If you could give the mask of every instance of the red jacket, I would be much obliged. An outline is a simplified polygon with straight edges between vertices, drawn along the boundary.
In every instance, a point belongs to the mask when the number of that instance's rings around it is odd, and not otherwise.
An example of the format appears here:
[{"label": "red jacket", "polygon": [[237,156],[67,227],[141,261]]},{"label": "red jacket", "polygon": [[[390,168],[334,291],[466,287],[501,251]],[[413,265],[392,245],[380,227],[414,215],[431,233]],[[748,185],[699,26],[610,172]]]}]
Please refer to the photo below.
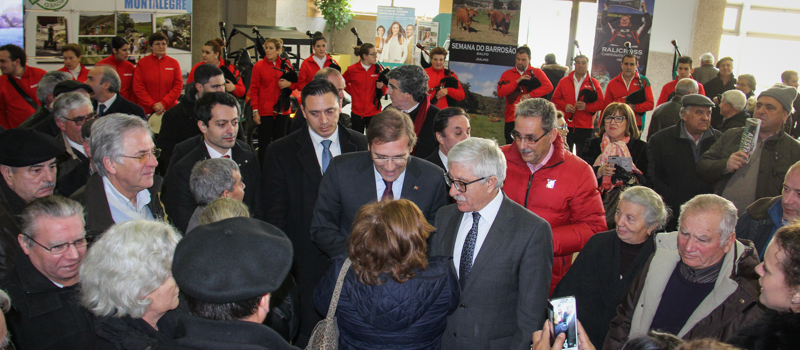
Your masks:
[{"label": "red jacket", "polygon": [[[604,98],[606,106],[613,102],[619,102],[624,103],[627,96],[632,93],[640,89],[639,77],[638,73],[632,80],[630,86],[626,88],[626,86],[621,74],[611,80],[606,87],[605,98]],[[645,88],[646,102],[635,105],[634,111],[636,114],[637,126],[641,126],[641,117],[645,112],[653,110],[654,106],[654,100],[651,86],[649,84]]]},{"label": "red jacket", "polygon": [[[444,69],[436,71],[432,66],[424,70],[429,77],[428,85],[429,89],[428,93],[429,99],[433,99],[436,94],[435,88],[439,86],[441,79],[446,77]],[[447,96],[451,97],[457,101],[462,101],[465,97],[465,93],[459,80],[457,89],[448,88]],[[446,96],[439,99],[435,105],[441,109],[449,107]],[[453,77],[458,80],[458,78],[455,72],[450,71]]]},{"label": "red jacket", "polygon": [[[382,111],[375,106],[373,102],[376,94],[376,85],[379,75],[377,71],[377,65],[370,66],[369,71],[365,70],[360,61],[347,68],[343,75],[346,81],[346,92],[352,97],[352,113],[359,116],[366,117],[371,117]],[[385,95],[387,88],[385,85],[382,91]]]},{"label": "red jacket", "polygon": [[[5,74],[0,77],[0,125],[6,129],[15,128],[33,114],[36,110],[27,102],[21,97],[8,80],[11,75]],[[36,92],[39,81],[47,72],[39,68],[32,67],[25,65],[25,71],[21,78],[16,80],[20,88],[38,105],[40,105]]]},{"label": "red jacket", "polygon": [[331,57],[328,54],[322,68],[317,63],[313,58],[314,55],[312,54],[301,63],[300,70],[298,74],[298,81],[296,89],[301,90],[314,78],[314,74],[323,68],[329,67],[333,61]]},{"label": "red jacket", "polygon": [[597,80],[593,78],[587,73],[581,86],[580,89],[591,89],[592,84],[598,95],[597,101],[593,103],[587,103],[585,110],[568,113],[565,110],[567,104],[575,106],[576,102],[574,75],[574,70],[559,81],[551,100],[555,104],[556,108],[564,113],[569,127],[587,129],[593,129],[594,115],[596,112],[601,111],[605,108],[605,103],[603,99],[601,86]]},{"label": "red jacket", "polygon": [[180,96],[183,85],[181,70],[178,61],[166,55],[159,59],[155,55],[151,54],[140,59],[135,69],[133,79],[133,88],[138,100],[138,104],[144,109],[146,114],[153,113],[153,105],[160,102],[166,110],[172,107],[177,103],[178,96]]},{"label": "red jacket", "polygon": [[[253,111],[259,111],[259,116],[274,116],[273,106],[278,102],[281,92],[278,82],[283,74],[281,70],[273,68],[281,68],[281,59],[279,56],[274,63],[266,59],[262,59],[253,66],[249,92],[250,101]],[[292,83],[289,89],[295,90],[297,83]],[[289,114],[290,110],[285,110],[280,114]],[[291,67],[291,63],[287,61],[288,66]]]},{"label": "red jacket", "polygon": [[526,163],[522,158],[515,142],[501,147],[507,161],[507,170],[503,190],[509,198],[546,220],[552,227],[554,250],[553,276],[551,284],[551,292],[572,264],[573,254],[580,251],[593,234],[607,230],[604,208],[593,169],[583,160],[564,149],[561,137],[557,134],[553,147],[553,154],[544,167],[532,174]]},{"label": "red jacket", "polygon": [[[233,64],[229,64],[226,68],[229,72],[233,74],[237,81],[235,84],[235,88],[232,94],[239,98],[244,98],[246,90],[243,81],[240,76],[240,73]],[[196,68],[205,63],[201,61],[193,66],[187,78],[187,83],[194,81],[194,73]],[[220,60],[220,64],[218,67],[222,70],[225,63],[224,61]]]},{"label": "red jacket", "polygon": [[528,67],[533,71],[534,75],[540,82],[541,86],[531,91],[523,87],[519,87],[516,81],[522,75],[517,71],[516,66],[503,73],[498,83],[497,90],[498,97],[505,98],[506,107],[505,112],[505,122],[513,122],[515,119],[515,105],[519,102],[522,95],[527,94],[532,97],[541,97],[546,95],[553,91],[553,86],[546,74],[541,69],[533,67]]},{"label": "red jacket", "polygon": [[[81,68],[79,74],[77,78],[73,77],[73,80],[76,80],[84,84],[88,77],[88,74],[89,70],[85,68],[85,67],[82,63],[80,64]],[[59,69],[57,70],[59,71],[66,72],[72,74],[66,66],[63,67]]]},{"label": "red jacket", "polygon": [[120,93],[124,98],[134,103],[139,103],[133,91],[133,78],[135,67],[130,61],[119,61],[112,55],[100,61],[95,65],[106,65],[114,67],[118,74],[121,80]]},{"label": "red jacket", "polygon": [[[679,77],[674,80],[669,82],[663,86],[661,91],[657,102],[655,105],[657,106],[668,101],[669,99],[669,95],[675,91],[676,85],[679,80]],[[705,96],[705,91],[703,85],[697,81],[698,85],[698,93]]]}]

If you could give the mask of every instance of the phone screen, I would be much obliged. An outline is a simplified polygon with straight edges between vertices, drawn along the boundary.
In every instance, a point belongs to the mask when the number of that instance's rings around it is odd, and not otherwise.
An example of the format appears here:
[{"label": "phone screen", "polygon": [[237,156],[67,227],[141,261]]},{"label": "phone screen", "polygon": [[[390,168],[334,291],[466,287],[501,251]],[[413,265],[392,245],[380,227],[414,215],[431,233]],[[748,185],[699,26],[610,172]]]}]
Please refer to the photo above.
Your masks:
[{"label": "phone screen", "polygon": [[563,347],[564,350],[575,350],[578,348],[577,339],[577,312],[575,298],[571,296],[566,297],[551,299],[548,306],[548,312],[549,318],[553,326],[553,332],[551,335],[551,343],[553,343],[558,335],[562,333],[566,334],[566,340]]}]

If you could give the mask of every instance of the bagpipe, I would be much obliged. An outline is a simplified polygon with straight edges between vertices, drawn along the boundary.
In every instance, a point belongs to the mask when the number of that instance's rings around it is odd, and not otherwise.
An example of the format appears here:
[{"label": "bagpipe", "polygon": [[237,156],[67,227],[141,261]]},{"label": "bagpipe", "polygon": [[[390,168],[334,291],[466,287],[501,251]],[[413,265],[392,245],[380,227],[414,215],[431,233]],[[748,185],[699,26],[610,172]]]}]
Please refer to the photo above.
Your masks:
[{"label": "bagpipe", "polygon": [[[541,83],[535,75],[532,67],[528,67],[523,75],[527,75],[531,78],[526,80],[521,80],[518,85],[520,93],[524,94],[536,89],[537,88],[541,87]],[[527,91],[524,91],[523,88],[527,89]]]},{"label": "bagpipe", "polygon": [[[374,66],[375,72],[379,76],[377,81],[383,83],[385,87],[389,85],[387,76],[390,70],[389,68],[386,68],[377,60]],[[380,110],[381,106],[380,100],[382,96],[388,99],[388,97],[383,95],[383,90],[376,86],[376,90],[375,97],[373,101],[374,105]]]},{"label": "bagpipe", "polygon": [[430,53],[421,43],[417,43],[415,46],[421,50],[420,57],[420,64],[424,70],[425,69],[430,68],[432,64],[425,59],[425,54],[432,58],[430,55]]},{"label": "bagpipe", "polygon": [[356,36],[357,42],[357,46],[359,46],[363,44],[363,42],[358,33],[356,28],[354,26],[350,31]]},{"label": "bagpipe", "polygon": [[[436,105],[439,99],[435,96],[439,91],[444,88],[451,88],[458,89],[459,82],[453,73],[448,69],[444,69],[445,77],[441,79],[439,85],[428,90],[430,92],[435,91],[431,100],[431,104]],[[415,46],[430,57],[431,57],[430,53],[422,44],[418,43]],[[448,104],[448,106],[454,106],[459,102],[449,96],[446,96]],[[426,69],[432,66],[432,64],[424,60],[424,56],[422,56],[421,66]]]},{"label": "bagpipe", "polygon": [[[647,99],[645,89],[651,85],[648,78],[638,73],[638,66],[637,68],[636,74],[639,78],[639,89],[634,92],[629,94],[625,99],[625,103],[633,105],[644,103]],[[631,46],[630,42],[626,42],[624,45],[626,49],[630,52]]]},{"label": "bagpipe", "polygon": [[[277,59],[281,61],[281,67],[271,67],[283,73],[280,79],[286,80],[292,83],[298,83],[298,74],[292,67],[288,59],[278,56]],[[282,88],[278,101],[273,107],[273,112],[277,115],[282,114],[282,112],[291,108],[291,88]]]},{"label": "bagpipe", "polygon": [[[591,76],[589,72],[587,72],[587,78],[589,78],[589,83],[590,89],[585,88],[580,90],[578,95],[575,101],[582,101],[588,103],[595,103],[598,99],[598,94],[591,79]],[[574,44],[578,50],[579,55],[582,55],[579,44],[575,39]]]}]

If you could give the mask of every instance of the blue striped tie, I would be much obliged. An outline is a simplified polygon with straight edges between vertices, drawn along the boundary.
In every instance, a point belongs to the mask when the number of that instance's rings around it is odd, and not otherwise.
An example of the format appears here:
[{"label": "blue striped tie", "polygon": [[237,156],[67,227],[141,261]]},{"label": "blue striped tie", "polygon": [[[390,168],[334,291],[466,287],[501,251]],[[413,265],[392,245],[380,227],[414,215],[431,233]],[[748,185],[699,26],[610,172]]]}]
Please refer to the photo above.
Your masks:
[{"label": "blue striped tie", "polygon": [[480,219],[480,214],[477,212],[473,212],[473,224],[466,238],[462,249],[462,253],[460,258],[459,277],[459,283],[462,289],[463,289],[469,276],[472,266],[475,247],[478,231],[478,227]]}]

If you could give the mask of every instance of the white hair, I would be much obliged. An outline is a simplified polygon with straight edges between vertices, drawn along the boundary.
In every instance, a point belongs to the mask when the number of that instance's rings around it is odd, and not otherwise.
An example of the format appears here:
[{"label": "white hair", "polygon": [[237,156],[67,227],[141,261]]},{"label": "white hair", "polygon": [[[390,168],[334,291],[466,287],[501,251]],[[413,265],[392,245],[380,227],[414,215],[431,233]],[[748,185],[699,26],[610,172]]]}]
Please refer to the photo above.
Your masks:
[{"label": "white hair", "polygon": [[719,214],[721,218],[719,227],[720,241],[720,246],[723,246],[730,236],[734,233],[737,220],[738,211],[732,202],[724,198],[714,194],[704,194],[696,196],[680,206],[680,215],[678,219],[679,228],[681,220],[686,216],[693,214],[711,212]]},{"label": "white hair", "polygon": [[482,183],[491,176],[495,176],[497,180],[496,188],[502,188],[506,174],[507,163],[505,158],[496,141],[477,137],[472,137],[458,143],[452,148],[448,154],[448,164],[452,164],[457,163],[462,165],[469,166],[472,170],[473,175],[485,178]]},{"label": "white hair", "polygon": [[172,226],[162,222],[141,220],[132,220],[112,226],[95,242],[87,253],[80,269],[81,298],[84,306],[97,316],[105,316],[141,318],[152,300],[143,298],[159,287],[170,276],[174,251],[180,237]]},{"label": "white hair", "polygon": [[665,205],[661,196],[652,189],[642,186],[633,186],[622,192],[620,199],[630,203],[642,206],[645,210],[645,220],[647,227],[657,223],[656,229],[664,227],[669,217],[669,208]]},{"label": "white hair", "polygon": [[709,52],[710,53],[705,53],[700,56],[701,63],[714,63],[715,59],[713,54]]},{"label": "white hair", "polygon": [[738,111],[742,111],[745,107],[747,103],[747,99],[745,94],[739,90],[733,89],[734,90],[729,90],[723,93],[721,103],[730,103],[734,110]]}]

